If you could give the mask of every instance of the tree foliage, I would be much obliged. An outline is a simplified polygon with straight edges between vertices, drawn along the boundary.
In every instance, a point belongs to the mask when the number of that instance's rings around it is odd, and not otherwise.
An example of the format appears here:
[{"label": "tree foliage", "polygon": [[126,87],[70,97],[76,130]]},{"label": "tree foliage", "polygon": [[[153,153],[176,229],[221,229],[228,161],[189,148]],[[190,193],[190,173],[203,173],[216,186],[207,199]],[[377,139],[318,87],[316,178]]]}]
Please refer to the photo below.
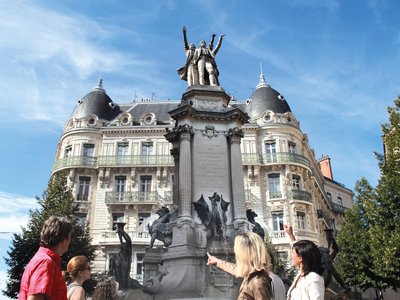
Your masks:
[{"label": "tree foliage", "polygon": [[389,287],[397,290],[400,286],[400,164],[400,97],[394,101],[395,107],[388,107],[389,122],[382,125],[383,141],[385,148],[385,154],[376,154],[381,175],[376,188],[371,187],[367,180],[363,178],[357,182],[355,190],[356,194],[354,207],[346,212],[345,217],[346,222],[339,233],[337,240],[341,250],[338,256],[337,262],[345,279],[349,284],[358,285],[364,290],[368,288],[376,288],[382,291]]},{"label": "tree foliage", "polygon": [[11,298],[17,298],[20,286],[20,281],[25,267],[36,252],[40,245],[40,234],[42,226],[45,220],[52,215],[67,217],[72,222],[73,226],[72,240],[68,251],[63,256],[62,265],[62,269],[65,270],[69,259],[77,255],[86,255],[91,261],[94,257],[94,246],[91,245],[91,239],[88,232],[88,228],[84,225],[79,223],[77,214],[79,209],[77,205],[73,203],[74,199],[71,191],[67,185],[67,178],[65,173],[57,173],[54,177],[50,179],[47,189],[43,194],[41,198],[37,197],[36,198],[40,208],[29,212],[29,219],[26,228],[22,228],[22,234],[13,234],[12,244],[7,252],[8,256],[5,260],[8,267],[8,279],[5,290],[3,290],[3,294]]}]

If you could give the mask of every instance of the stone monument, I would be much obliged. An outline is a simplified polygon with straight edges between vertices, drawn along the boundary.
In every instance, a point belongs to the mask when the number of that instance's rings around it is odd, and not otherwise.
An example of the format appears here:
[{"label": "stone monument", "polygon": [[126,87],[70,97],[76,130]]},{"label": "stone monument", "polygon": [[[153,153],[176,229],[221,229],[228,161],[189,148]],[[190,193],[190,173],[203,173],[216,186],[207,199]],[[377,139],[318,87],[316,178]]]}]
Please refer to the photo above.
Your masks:
[{"label": "stone monument", "polygon": [[[143,285],[148,287],[145,292],[153,294],[155,299],[183,299],[187,298],[236,299],[239,285],[232,276],[206,265],[208,252],[224,259],[234,261],[233,241],[236,234],[251,230],[246,214],[242,164],[240,146],[243,135],[241,128],[244,123],[248,121],[248,115],[238,108],[229,106],[230,97],[219,84],[218,72],[214,58],[222,42],[222,35],[215,50],[211,44],[207,49],[202,45],[193,56],[195,64],[202,60],[198,68],[192,68],[191,72],[200,68],[202,73],[193,75],[194,79],[200,76],[198,85],[191,81],[182,96],[180,105],[169,113],[176,122],[175,127],[167,131],[165,138],[174,145],[171,151],[175,161],[174,184],[173,193],[174,205],[178,208],[176,216],[168,224],[164,224],[168,229],[167,233],[171,233],[171,240],[167,248],[148,248],[144,260],[144,270],[145,276]],[[183,35],[186,41],[186,28]],[[201,78],[207,74],[208,78]]]}]

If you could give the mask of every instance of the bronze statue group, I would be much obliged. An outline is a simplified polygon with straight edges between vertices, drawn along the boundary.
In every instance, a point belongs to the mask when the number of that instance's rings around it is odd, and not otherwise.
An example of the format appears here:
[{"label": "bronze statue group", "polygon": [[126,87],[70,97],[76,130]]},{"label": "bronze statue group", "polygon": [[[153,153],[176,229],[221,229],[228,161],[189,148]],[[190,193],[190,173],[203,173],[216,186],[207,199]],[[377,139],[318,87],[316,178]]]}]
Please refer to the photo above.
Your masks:
[{"label": "bronze statue group", "polygon": [[183,32],[184,46],[186,54],[186,61],[183,67],[177,70],[179,75],[180,75],[181,79],[187,81],[188,86],[199,85],[219,86],[219,81],[218,79],[219,73],[217,65],[215,61],[215,57],[222,44],[222,42],[224,35],[221,35],[218,40],[216,47],[214,49],[214,40],[216,35],[212,34],[210,43],[207,48],[206,42],[203,39],[196,50],[194,43],[188,44],[186,32],[186,27],[183,27]]}]

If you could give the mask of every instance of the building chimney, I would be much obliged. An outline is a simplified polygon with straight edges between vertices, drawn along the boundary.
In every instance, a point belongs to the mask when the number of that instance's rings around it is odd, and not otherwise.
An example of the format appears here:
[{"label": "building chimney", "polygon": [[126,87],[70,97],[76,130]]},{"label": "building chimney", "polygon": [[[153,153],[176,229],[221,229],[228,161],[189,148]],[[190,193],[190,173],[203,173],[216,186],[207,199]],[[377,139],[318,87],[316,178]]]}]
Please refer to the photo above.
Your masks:
[{"label": "building chimney", "polygon": [[331,180],[333,180],[332,170],[331,168],[330,157],[326,155],[323,155],[322,158],[319,159],[318,162],[323,175]]}]

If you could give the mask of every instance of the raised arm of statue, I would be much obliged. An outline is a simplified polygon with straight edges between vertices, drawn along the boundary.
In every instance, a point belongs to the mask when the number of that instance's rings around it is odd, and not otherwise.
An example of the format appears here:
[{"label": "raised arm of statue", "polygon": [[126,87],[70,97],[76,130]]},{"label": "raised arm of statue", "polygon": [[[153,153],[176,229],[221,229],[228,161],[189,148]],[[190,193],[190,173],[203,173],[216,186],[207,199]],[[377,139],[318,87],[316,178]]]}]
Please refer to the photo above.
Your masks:
[{"label": "raised arm of statue", "polygon": [[214,33],[213,32],[209,46],[209,49],[212,50],[213,50],[214,45],[214,41],[216,34]]},{"label": "raised arm of statue", "polygon": [[214,55],[216,55],[218,51],[222,44],[223,36],[224,38],[225,34],[223,34],[219,37],[217,45],[214,51],[213,52]]},{"label": "raised arm of statue", "polygon": [[188,42],[187,41],[186,28],[184,25],[182,29],[183,34],[184,44],[185,50],[188,50],[189,48]]}]

